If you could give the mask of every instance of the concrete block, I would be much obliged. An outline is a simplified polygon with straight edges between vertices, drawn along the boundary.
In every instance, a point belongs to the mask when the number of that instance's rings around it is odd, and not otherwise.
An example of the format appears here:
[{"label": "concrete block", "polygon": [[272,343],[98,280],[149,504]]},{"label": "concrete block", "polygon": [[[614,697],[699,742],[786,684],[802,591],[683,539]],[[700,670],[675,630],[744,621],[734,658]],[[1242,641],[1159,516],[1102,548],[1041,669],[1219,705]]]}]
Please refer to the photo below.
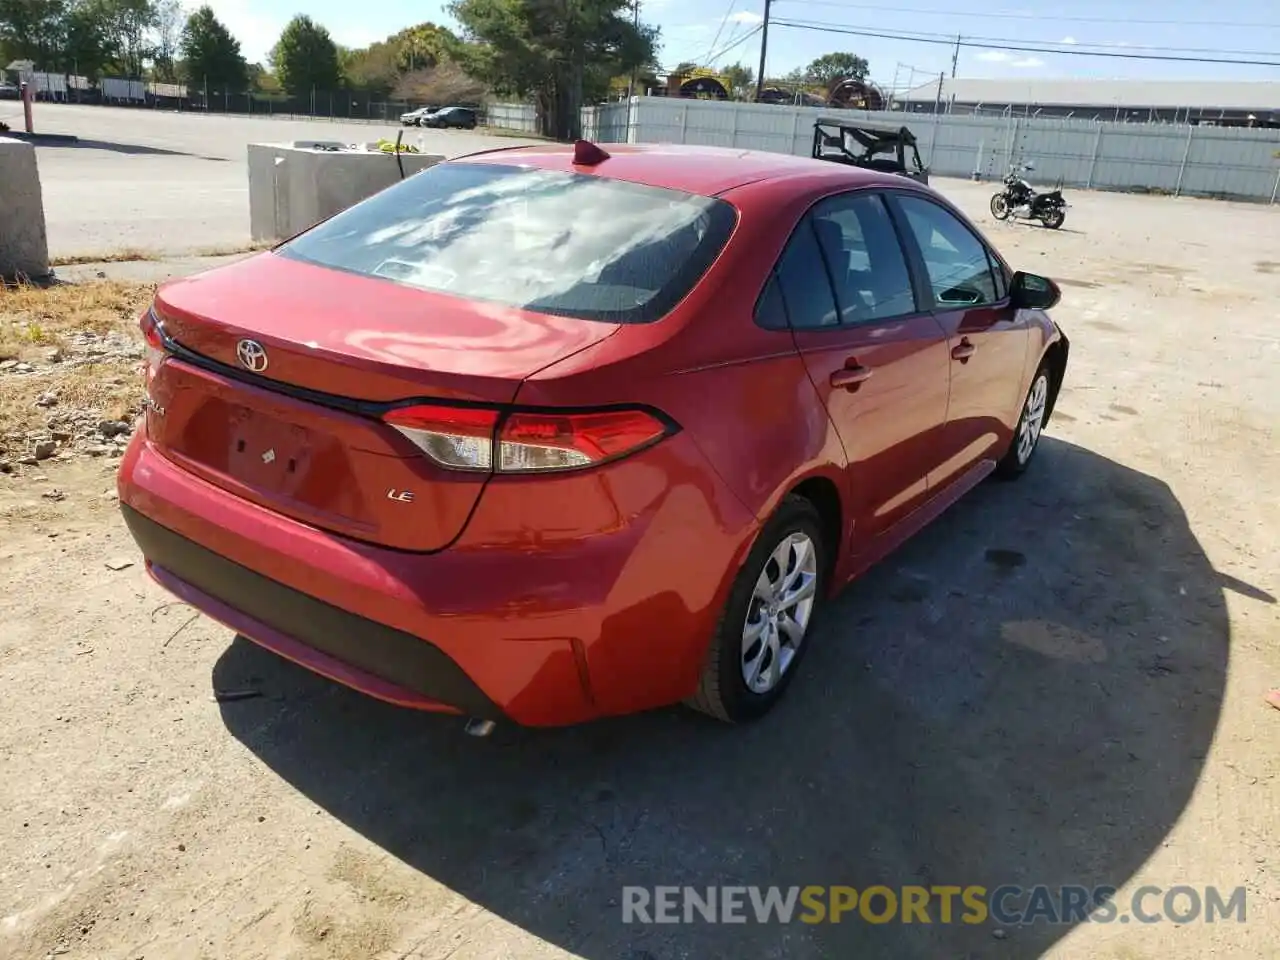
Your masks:
[{"label": "concrete block", "polygon": [[35,148],[32,144],[0,136],[0,278],[28,277],[43,278],[50,272],[46,226]]},{"label": "concrete block", "polygon": [[[395,155],[371,150],[352,150],[348,145],[323,141],[297,141],[280,144],[249,144],[248,149],[251,235],[254,242],[270,242],[290,237],[399,181],[400,171]],[[400,154],[406,178],[443,161],[443,155]]]}]

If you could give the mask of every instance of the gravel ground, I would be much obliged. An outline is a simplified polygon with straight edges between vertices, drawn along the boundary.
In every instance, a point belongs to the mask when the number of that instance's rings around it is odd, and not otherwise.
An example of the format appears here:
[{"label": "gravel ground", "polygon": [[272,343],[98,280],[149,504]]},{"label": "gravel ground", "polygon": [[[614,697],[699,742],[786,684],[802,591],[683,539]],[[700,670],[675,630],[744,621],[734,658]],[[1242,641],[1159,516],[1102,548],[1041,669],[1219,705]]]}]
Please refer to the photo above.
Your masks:
[{"label": "gravel ground", "polygon": [[[1058,277],[1066,297],[1055,313],[1074,343],[1065,392],[1035,468],[1017,485],[986,484],[830,606],[788,700],[763,723],[731,730],[677,709],[549,733],[501,728],[485,742],[461,737],[458,722],[383,706],[305,673],[176,604],[148,581],[116,511],[111,463],[85,459],[23,467],[0,479],[0,812],[0,956],[149,957],[675,960],[679,958],[1067,958],[1149,960],[1280,957],[1280,714],[1261,699],[1280,680],[1276,596],[1280,591],[1280,332],[1280,209],[1080,192],[1062,232],[993,223],[985,212],[989,186],[940,184],[979,219],[1016,265]],[[1246,888],[1248,922],[975,926],[959,924],[623,925],[619,906],[623,884],[1082,884],[1120,887],[1119,902],[1142,885]],[[215,703],[213,692],[249,690],[259,697]],[[168,119],[241,129],[251,121]]]},{"label": "gravel ground", "polygon": [[[77,135],[79,143],[37,147],[52,257],[96,256],[123,249],[162,251],[167,255],[229,250],[249,244],[247,145],[252,142],[279,142],[308,139],[366,142],[397,135],[398,125],[224,116],[40,103],[35,107],[38,132]],[[449,156],[522,142],[517,139],[474,132],[410,129],[404,132],[411,143],[421,135],[424,151]]]}]

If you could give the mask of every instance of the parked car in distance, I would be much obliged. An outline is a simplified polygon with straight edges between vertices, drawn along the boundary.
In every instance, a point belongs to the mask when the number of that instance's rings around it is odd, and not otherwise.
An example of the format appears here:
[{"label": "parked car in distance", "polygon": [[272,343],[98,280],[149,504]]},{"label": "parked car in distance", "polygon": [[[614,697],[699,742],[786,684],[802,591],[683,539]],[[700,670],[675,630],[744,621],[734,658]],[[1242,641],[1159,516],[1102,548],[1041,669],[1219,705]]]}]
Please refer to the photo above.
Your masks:
[{"label": "parked car in distance", "polygon": [[434,128],[450,128],[473,129],[477,126],[477,115],[474,109],[462,107],[445,107],[422,119],[421,125]]},{"label": "parked car in distance", "polygon": [[1049,278],[1014,270],[975,226],[941,195],[909,178],[805,158],[702,147],[619,145],[607,151],[585,142],[490,151],[441,163],[363,201],[267,252],[162,286],[145,316],[147,411],[119,467],[119,504],[153,578],[179,598],[281,656],[373,696],[407,707],[531,725],[562,725],[681,702],[735,723],[764,715],[789,688],[809,647],[815,616],[830,595],[921,529],[991,474],[1014,479],[1031,464],[1067,370],[1069,341],[1046,313],[1061,296]]},{"label": "parked car in distance", "polygon": [[20,88],[16,85],[6,82],[0,82],[0,99],[20,99],[21,95]]},{"label": "parked car in distance", "polygon": [[429,115],[434,109],[430,107],[421,107],[401,114],[399,120],[403,126],[421,126],[424,118]]}]

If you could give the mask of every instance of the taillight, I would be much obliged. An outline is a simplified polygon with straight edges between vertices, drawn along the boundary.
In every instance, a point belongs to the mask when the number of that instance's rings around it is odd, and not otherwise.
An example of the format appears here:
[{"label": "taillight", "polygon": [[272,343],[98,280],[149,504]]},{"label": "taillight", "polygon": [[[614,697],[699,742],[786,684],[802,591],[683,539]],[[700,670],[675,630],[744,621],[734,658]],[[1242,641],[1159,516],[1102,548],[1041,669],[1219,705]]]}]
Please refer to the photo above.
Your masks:
[{"label": "taillight", "polygon": [[490,471],[493,464],[493,433],[500,413],[493,409],[419,405],[392,410],[383,416],[384,421],[395,428],[438,464],[455,469]]},{"label": "taillight", "polygon": [[382,418],[438,464],[452,469],[517,473],[568,470],[589,467],[639,451],[673,432],[672,425],[642,408],[573,413],[515,410],[503,416],[499,409],[483,407],[452,407],[440,405],[420,405],[391,410]]},{"label": "taillight", "polygon": [[140,319],[140,327],[146,343],[146,361],[144,369],[145,382],[148,387],[156,374],[161,363],[167,355],[162,325],[153,308],[148,310]]},{"label": "taillight", "polygon": [[589,466],[627,454],[656,442],[668,432],[668,426],[642,409],[576,414],[552,414],[537,412],[516,412],[507,417],[502,426],[499,439],[498,469],[503,472],[517,472],[566,469]]}]

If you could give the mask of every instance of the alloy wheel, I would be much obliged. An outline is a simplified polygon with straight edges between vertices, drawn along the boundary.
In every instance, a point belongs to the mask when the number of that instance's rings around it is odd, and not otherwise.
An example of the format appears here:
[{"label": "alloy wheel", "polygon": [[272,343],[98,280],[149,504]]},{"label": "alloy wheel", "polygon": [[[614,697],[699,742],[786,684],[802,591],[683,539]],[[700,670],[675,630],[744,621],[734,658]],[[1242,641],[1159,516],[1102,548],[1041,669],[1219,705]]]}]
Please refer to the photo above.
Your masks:
[{"label": "alloy wheel", "polygon": [[793,532],[784,538],[772,551],[754,586],[742,632],[741,663],[742,677],[748,689],[755,694],[765,694],[775,688],[787,671],[803,641],[811,619],[815,601],[818,577],[817,554],[814,544],[805,532]]},{"label": "alloy wheel", "polygon": [[1029,393],[1019,427],[1017,443],[1017,455],[1019,464],[1024,464],[1028,461],[1038,442],[1042,429],[1047,402],[1048,386],[1047,376],[1041,372],[1036,378]]}]

